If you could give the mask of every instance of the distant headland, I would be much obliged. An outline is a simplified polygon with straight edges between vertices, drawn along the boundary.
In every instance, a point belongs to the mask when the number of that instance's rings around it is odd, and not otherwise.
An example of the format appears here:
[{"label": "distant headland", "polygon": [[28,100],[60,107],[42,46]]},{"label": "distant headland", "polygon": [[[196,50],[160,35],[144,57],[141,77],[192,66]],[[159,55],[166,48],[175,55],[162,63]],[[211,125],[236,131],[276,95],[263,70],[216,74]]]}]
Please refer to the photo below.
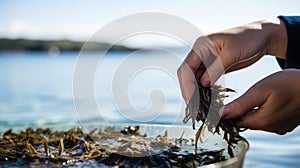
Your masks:
[{"label": "distant headland", "polygon": [[115,45],[111,46],[111,45],[107,43],[95,42],[86,42],[88,43],[78,41],[64,40],[43,40],[21,39],[11,39],[3,38],[1,39],[0,40],[0,51],[47,51],[51,50],[66,51],[77,51],[81,50],[82,47],[85,43],[85,51],[98,51],[103,50],[108,48],[106,47],[110,47],[109,51],[118,51],[135,50],[135,49],[120,45]]}]

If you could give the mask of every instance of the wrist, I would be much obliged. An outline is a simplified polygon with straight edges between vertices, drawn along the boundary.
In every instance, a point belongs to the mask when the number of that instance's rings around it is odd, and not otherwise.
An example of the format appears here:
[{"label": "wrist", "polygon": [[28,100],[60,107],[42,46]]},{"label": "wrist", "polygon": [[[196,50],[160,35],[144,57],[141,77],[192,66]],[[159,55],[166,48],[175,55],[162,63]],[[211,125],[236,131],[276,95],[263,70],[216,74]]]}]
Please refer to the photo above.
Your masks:
[{"label": "wrist", "polygon": [[285,59],[286,55],[287,47],[288,43],[288,39],[286,27],[284,22],[281,20],[277,18],[275,19],[271,19],[265,20],[263,24],[264,24],[268,25],[266,26],[269,32],[269,39],[268,43],[267,50],[266,54],[275,56],[282,59]]}]

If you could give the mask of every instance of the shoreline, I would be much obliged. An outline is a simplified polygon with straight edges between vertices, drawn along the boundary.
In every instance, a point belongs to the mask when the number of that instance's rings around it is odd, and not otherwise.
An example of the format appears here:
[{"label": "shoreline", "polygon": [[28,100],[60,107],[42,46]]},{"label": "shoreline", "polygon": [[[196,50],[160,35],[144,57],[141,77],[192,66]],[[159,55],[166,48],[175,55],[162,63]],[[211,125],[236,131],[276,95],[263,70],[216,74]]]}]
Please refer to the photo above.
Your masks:
[{"label": "shoreline", "polygon": [[80,51],[84,45],[85,47],[85,51],[101,51],[105,50],[109,47],[109,51],[133,51],[137,49],[133,48],[130,48],[126,46],[122,45],[112,45],[108,43],[100,42],[85,42],[81,41],[63,40],[43,40],[21,39],[16,39],[0,38],[0,52],[26,52],[24,51],[37,52],[41,51],[50,52],[55,52],[76,51]]}]

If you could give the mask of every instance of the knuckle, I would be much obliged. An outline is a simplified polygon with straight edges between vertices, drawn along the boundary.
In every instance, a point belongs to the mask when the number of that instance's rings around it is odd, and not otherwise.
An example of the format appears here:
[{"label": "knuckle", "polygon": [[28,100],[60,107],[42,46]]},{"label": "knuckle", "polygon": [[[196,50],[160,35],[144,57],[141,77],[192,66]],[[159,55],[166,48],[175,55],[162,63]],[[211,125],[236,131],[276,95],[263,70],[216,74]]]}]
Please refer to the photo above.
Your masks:
[{"label": "knuckle", "polygon": [[201,60],[205,60],[206,58],[210,57],[211,54],[214,49],[214,45],[212,45],[212,43],[209,38],[206,37],[206,36],[202,36],[198,38],[195,42],[193,46],[193,49],[192,49]]},{"label": "knuckle", "polygon": [[260,96],[262,92],[260,90],[256,89],[254,89],[250,88],[243,96],[245,98],[246,102],[250,101],[254,99],[255,99]]},{"label": "knuckle", "polygon": [[188,74],[193,72],[192,68],[185,62],[184,62],[178,67],[177,71],[177,75],[180,77]]},{"label": "knuckle", "polygon": [[235,105],[232,107],[234,112],[236,113],[233,115],[238,116],[242,116],[243,114],[244,109],[243,104],[239,98],[237,101],[236,99]]},{"label": "knuckle", "polygon": [[194,44],[194,47],[196,47],[203,44],[208,43],[209,38],[208,38],[205,36],[201,36],[197,38]]}]

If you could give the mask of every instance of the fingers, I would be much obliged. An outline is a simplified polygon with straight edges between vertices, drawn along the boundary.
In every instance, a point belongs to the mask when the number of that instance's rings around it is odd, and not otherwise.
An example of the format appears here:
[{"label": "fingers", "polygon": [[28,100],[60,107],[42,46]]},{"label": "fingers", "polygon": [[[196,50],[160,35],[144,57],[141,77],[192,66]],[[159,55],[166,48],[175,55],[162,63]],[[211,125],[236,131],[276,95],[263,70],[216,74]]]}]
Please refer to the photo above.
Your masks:
[{"label": "fingers", "polygon": [[260,109],[256,110],[252,110],[254,111],[248,113],[242,117],[241,121],[237,122],[237,126],[244,128],[248,128],[254,130],[263,130],[271,132],[272,132],[276,131],[274,130],[269,126],[273,125],[272,120],[270,117],[264,116],[265,112],[264,113],[264,109]]},{"label": "fingers", "polygon": [[218,52],[220,52],[221,51],[217,51],[221,44],[220,39],[212,35],[210,35],[208,39],[208,37],[202,37],[200,38],[195,42],[193,50],[194,50],[196,54],[202,62],[202,66],[205,67],[200,70],[201,74],[199,72],[197,76],[197,77],[201,77],[200,81],[203,86],[209,86],[217,80],[224,72],[223,64],[222,61],[219,56]]},{"label": "fingers", "polygon": [[206,37],[201,37],[199,38],[198,38],[194,45],[192,50],[188,55],[181,66],[178,68],[177,72],[181,89],[182,95],[185,101],[188,102],[191,98],[194,92],[195,83],[196,81],[196,76],[198,80],[205,70],[206,62],[212,56],[216,54],[211,53],[215,50],[210,40]]},{"label": "fingers", "polygon": [[260,89],[259,86],[255,86],[251,88],[245,93],[245,94],[228,104],[224,106],[224,107],[220,109],[219,113],[222,117],[227,118],[236,118],[241,117],[250,112],[252,112],[258,107],[265,103],[268,97],[269,93]]},{"label": "fingers", "polygon": [[260,114],[261,114],[261,110],[253,110],[242,117],[241,121],[237,122],[237,126],[241,127],[242,128],[248,128],[254,130],[262,129],[264,127],[265,121],[266,120],[262,120],[262,118]]},{"label": "fingers", "polygon": [[203,74],[200,81],[203,86],[209,86],[216,82],[220,77],[220,76],[224,74],[226,69],[231,66],[234,62],[235,61],[231,58],[233,57],[219,56],[217,56],[213,63],[207,66],[208,67],[207,69]]},{"label": "fingers", "polygon": [[198,69],[202,62],[202,60],[199,55],[194,51],[196,50],[191,50],[189,54],[187,56],[184,61],[184,63],[188,65],[191,71],[195,74],[195,73]]},{"label": "fingers", "polygon": [[298,123],[292,119],[288,121],[290,122],[283,122],[273,117],[275,115],[274,114],[270,116],[269,110],[265,109],[257,109],[259,110],[255,110],[252,112],[248,113],[244,116],[243,117],[241,121],[237,122],[237,126],[241,127],[242,128],[248,128],[254,130],[262,130],[279,134],[279,135],[283,135],[287,133],[287,132],[291,132],[294,128],[298,126],[299,125],[294,123]]},{"label": "fingers", "polygon": [[195,88],[194,82],[196,81],[195,78],[194,73],[191,68],[190,68],[188,64],[184,63],[183,63],[177,71],[179,82],[182,94],[182,96],[186,103],[190,100],[194,92]]},{"label": "fingers", "polygon": [[188,102],[191,98],[194,92],[195,88],[195,83],[196,79],[195,78],[195,74],[199,67],[201,63],[201,61],[195,52],[192,50],[188,55],[184,62],[181,64],[182,65],[178,68],[177,73],[182,94],[182,95],[185,101]]}]

